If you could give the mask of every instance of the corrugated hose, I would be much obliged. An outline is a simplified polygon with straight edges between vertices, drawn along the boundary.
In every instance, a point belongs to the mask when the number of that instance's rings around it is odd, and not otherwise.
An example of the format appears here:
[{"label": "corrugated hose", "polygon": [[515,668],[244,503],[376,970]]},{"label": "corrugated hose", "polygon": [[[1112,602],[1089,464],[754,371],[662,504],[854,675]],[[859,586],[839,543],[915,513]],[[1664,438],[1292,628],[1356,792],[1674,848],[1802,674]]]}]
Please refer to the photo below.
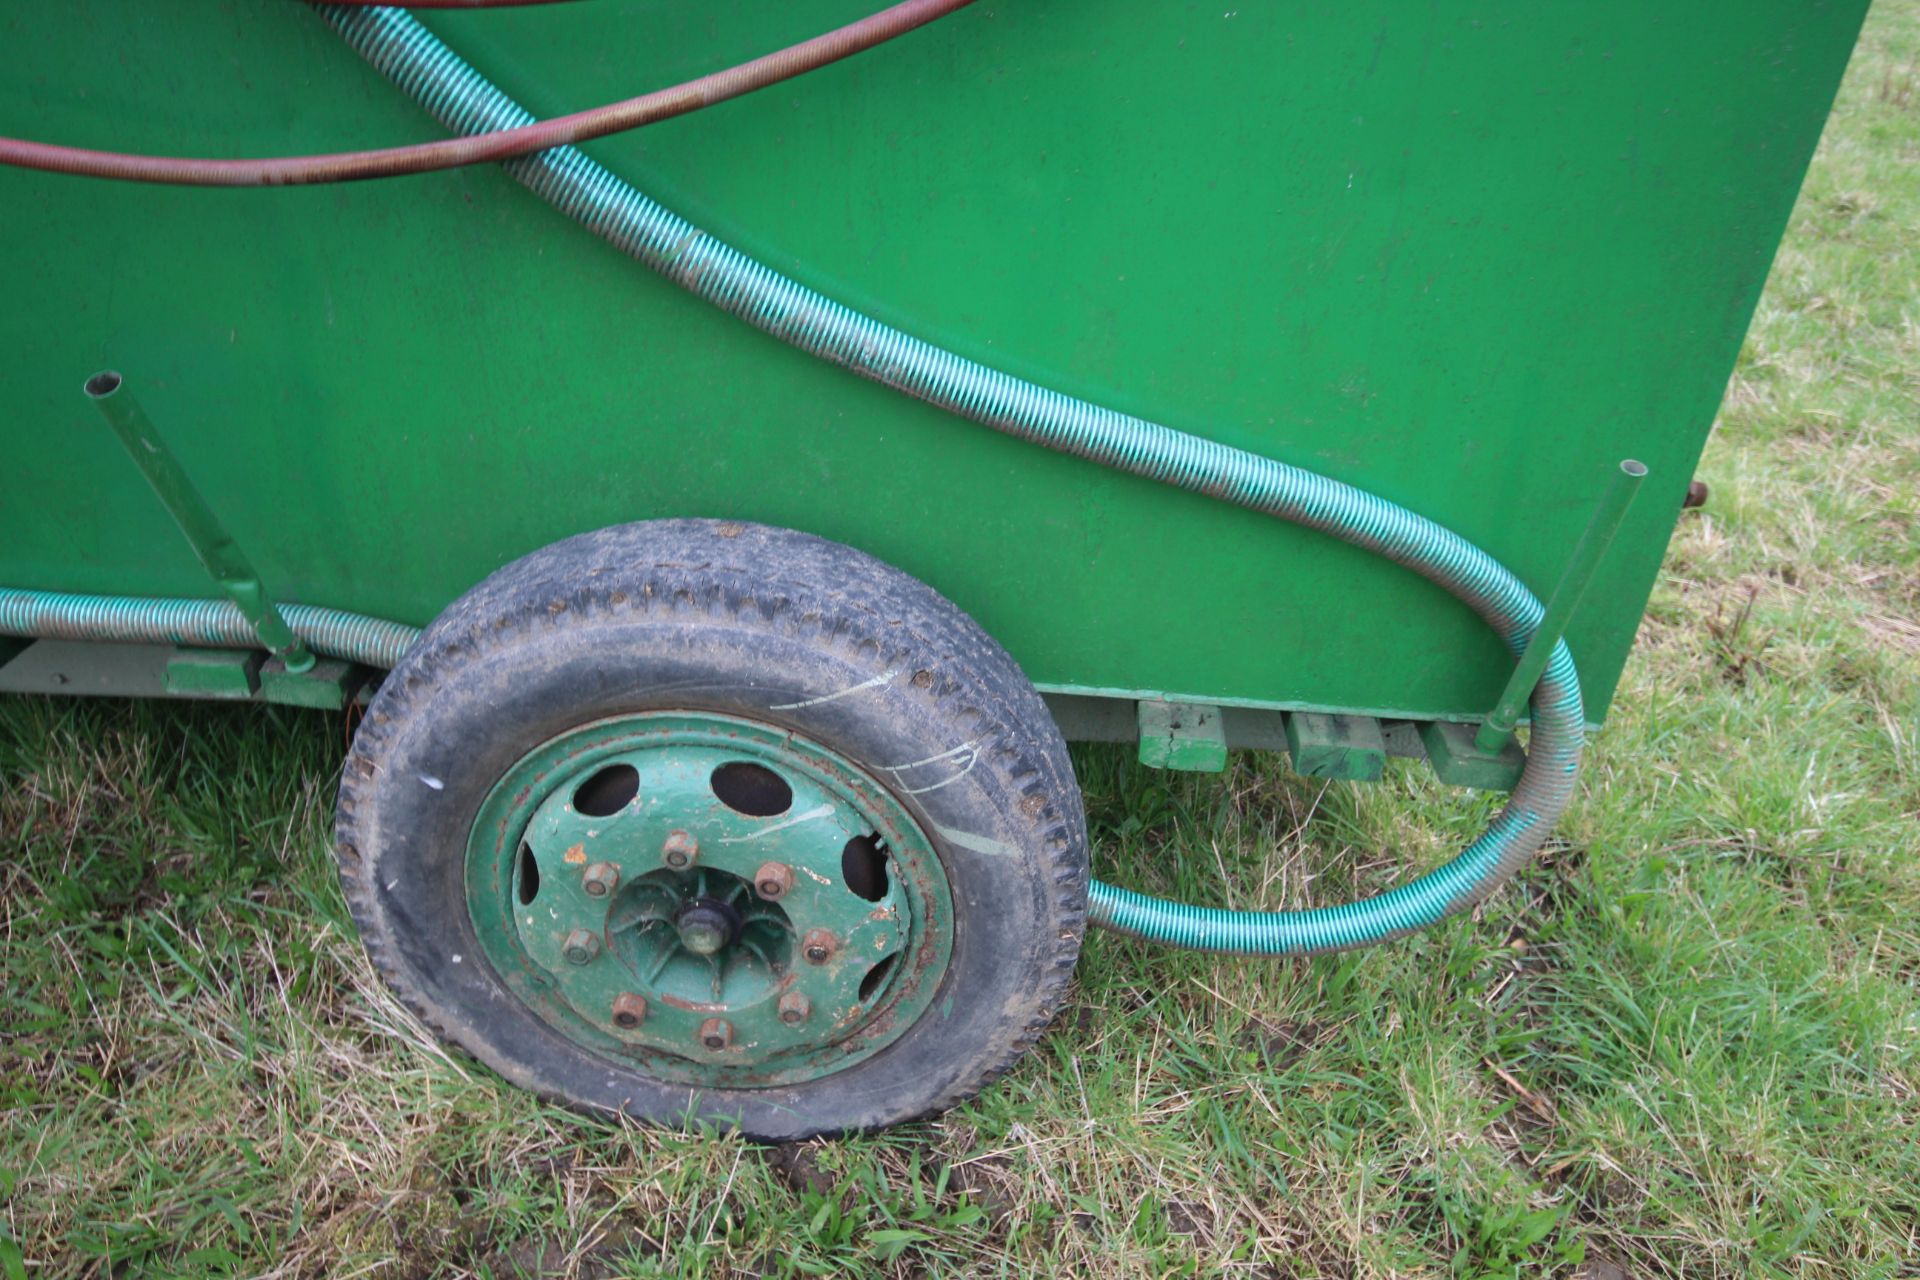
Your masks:
[{"label": "corrugated hose", "polygon": [[[1541,621],[1543,605],[1514,574],[1462,537],[1392,502],[1319,474],[1067,396],[985,366],[866,317],[762,265],[674,214],[569,145],[508,161],[506,171],[548,202],[623,251],[729,313],[815,356],[1016,438],[1313,528],[1399,563],[1445,588],[1479,614],[1517,657]],[[1564,641],[1558,643],[1532,698],[1532,731],[1526,768],[1513,794],[1489,827],[1446,864],[1393,890],[1345,904],[1287,911],[1234,911],[1166,901],[1097,881],[1091,887],[1092,922],[1127,935],[1186,948],[1264,956],[1315,954],[1368,945],[1427,926],[1477,904],[1533,857],[1571,800],[1585,734],[1576,666]],[[318,10],[355,49],[449,129],[469,136],[521,127],[535,119],[403,10],[322,5]],[[128,600],[0,590],[0,632],[221,644],[251,644],[251,633],[237,609],[225,602]],[[333,610],[288,606],[287,622],[316,650],[382,667],[396,663],[414,629]]]}]

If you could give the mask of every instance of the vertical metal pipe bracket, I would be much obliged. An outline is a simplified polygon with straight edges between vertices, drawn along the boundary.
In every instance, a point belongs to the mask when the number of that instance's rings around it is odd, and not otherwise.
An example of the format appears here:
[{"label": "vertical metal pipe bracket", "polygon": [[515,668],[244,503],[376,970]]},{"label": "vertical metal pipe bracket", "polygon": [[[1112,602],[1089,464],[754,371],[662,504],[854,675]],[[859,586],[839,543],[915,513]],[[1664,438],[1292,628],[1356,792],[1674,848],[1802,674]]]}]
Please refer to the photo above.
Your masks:
[{"label": "vertical metal pipe bracket", "polygon": [[1642,463],[1631,458],[1621,462],[1615,477],[1594,513],[1547,604],[1542,621],[1529,640],[1494,709],[1481,726],[1474,741],[1479,753],[1496,757],[1512,737],[1517,724],[1558,642],[1562,639],[1585,592],[1616,535],[1649,469]]},{"label": "vertical metal pipe bracket", "polygon": [[84,391],[99,410],[218,586],[240,609],[263,646],[281,658],[289,672],[302,673],[313,669],[316,657],[292,631],[266,591],[257,571],[222,525],[131,394],[119,372],[103,371],[86,380]]}]

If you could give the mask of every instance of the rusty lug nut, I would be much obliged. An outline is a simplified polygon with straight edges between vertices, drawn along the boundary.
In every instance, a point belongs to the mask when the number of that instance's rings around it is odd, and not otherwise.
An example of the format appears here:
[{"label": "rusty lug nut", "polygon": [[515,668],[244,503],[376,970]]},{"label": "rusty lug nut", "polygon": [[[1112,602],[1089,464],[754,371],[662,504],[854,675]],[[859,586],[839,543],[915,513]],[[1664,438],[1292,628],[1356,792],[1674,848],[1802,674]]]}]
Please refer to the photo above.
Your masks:
[{"label": "rusty lug nut", "polygon": [[721,1051],[730,1047],[733,1041],[734,1031],[732,1024],[725,1019],[711,1018],[702,1023],[697,1034],[701,1044],[710,1051]]},{"label": "rusty lug nut", "polygon": [[833,933],[825,929],[815,929],[808,932],[803,939],[803,954],[811,964],[822,964],[829,960],[838,948],[839,942]]},{"label": "rusty lug nut", "polygon": [[811,1001],[804,993],[797,991],[788,991],[780,1000],[778,1006],[778,1014],[782,1022],[788,1025],[798,1025],[809,1017],[811,1010]]},{"label": "rusty lug nut", "polygon": [[575,929],[568,934],[562,943],[562,954],[569,963],[576,965],[586,965],[597,957],[601,946],[599,937],[588,929]]},{"label": "rusty lug nut", "polygon": [[754,879],[756,889],[760,897],[767,900],[773,900],[782,897],[792,889],[794,881],[792,869],[785,863],[769,862],[762,865],[756,873]]},{"label": "rusty lug nut", "polygon": [[597,862],[587,867],[583,875],[583,889],[591,897],[607,897],[614,891],[620,880],[619,870],[614,864],[607,862]]},{"label": "rusty lug nut", "polygon": [[677,870],[683,870],[693,865],[698,855],[697,841],[685,831],[676,830],[669,834],[663,846],[663,857],[667,866]]},{"label": "rusty lug nut", "polygon": [[624,1029],[631,1029],[639,1027],[645,1019],[648,1007],[645,998],[635,993],[628,992],[620,995],[614,1000],[612,1007],[612,1019],[615,1025]]}]

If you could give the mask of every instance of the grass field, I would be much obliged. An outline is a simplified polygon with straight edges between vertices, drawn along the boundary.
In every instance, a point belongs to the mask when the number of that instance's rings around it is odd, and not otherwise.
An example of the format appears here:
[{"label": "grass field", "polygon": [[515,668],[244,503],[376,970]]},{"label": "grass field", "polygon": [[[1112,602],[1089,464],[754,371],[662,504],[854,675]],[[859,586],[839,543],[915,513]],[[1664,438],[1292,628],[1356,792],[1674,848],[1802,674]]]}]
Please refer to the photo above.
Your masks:
[{"label": "grass field", "polygon": [[[1124,1276],[1920,1276],[1920,0],[1879,0],[1702,466],[1713,502],[1682,520],[1608,732],[1552,853],[1476,917],[1371,953],[1294,964],[1219,961],[1090,937],[1076,997],[1050,1036],[1000,1087],[946,1118],[873,1137],[783,1149],[619,1127],[545,1106],[440,1050],[389,997],[361,956],[332,875],[326,836],[344,724],[310,712],[11,699],[0,702],[0,1278],[110,1275],[445,1276],[1094,1274]],[[1140,886],[1270,901],[1314,868],[1320,893],[1385,883],[1407,859],[1432,860],[1487,808],[1407,770],[1377,788],[1319,787],[1262,758],[1240,758],[1226,778],[1150,774],[1113,750],[1079,750],[1102,873]],[[1168,883],[1176,849],[1192,883]]]}]

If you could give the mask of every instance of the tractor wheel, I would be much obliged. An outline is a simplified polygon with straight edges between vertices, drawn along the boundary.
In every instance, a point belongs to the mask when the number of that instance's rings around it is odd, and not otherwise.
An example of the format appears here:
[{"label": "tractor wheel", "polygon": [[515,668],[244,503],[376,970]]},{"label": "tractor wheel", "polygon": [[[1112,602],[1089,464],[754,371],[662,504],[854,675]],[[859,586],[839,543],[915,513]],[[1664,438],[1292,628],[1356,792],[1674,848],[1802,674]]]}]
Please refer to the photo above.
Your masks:
[{"label": "tractor wheel", "polygon": [[1084,811],[1063,743],[1043,703],[1010,656],[962,611],[917,580],[853,549],[800,533],[738,523],[671,519],[568,538],[503,568],[445,610],[382,685],[357,736],[341,782],[336,839],[346,895],[374,964],[421,1019],[511,1082],[563,1102],[669,1125],[711,1121],[768,1140],[873,1128],[941,1111],[982,1090],[1033,1043],[1063,1000],[1082,940],[1089,881]]}]

